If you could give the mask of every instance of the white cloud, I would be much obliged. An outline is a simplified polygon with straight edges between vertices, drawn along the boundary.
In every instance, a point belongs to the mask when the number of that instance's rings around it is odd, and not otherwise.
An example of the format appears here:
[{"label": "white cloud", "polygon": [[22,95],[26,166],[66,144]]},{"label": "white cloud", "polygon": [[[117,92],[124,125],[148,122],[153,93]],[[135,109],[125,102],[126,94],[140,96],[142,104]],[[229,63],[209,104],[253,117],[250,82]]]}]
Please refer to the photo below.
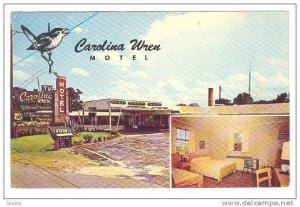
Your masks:
[{"label": "white cloud", "polygon": [[[251,43],[257,40],[245,37],[249,30],[254,31],[257,27],[252,25],[254,16],[241,12],[201,12],[187,12],[189,13],[169,15],[160,20],[153,21],[145,35],[136,38],[146,41],[146,44],[160,44],[162,50],[149,52],[129,50],[131,44],[126,46],[128,54],[124,54],[123,60],[119,60],[121,54],[115,51],[101,52],[94,52],[96,59],[110,66],[114,69],[119,69],[117,78],[113,80],[107,90],[99,92],[104,98],[111,97],[129,99],[143,99],[161,101],[165,104],[191,103],[196,102],[203,106],[207,105],[208,88],[213,86],[215,95],[214,99],[218,99],[218,88],[222,85],[222,98],[233,100],[239,93],[248,92],[248,62],[251,58],[253,66],[251,94],[255,100],[263,99],[268,100],[274,98],[281,89],[288,88],[289,83],[288,74],[288,61],[283,57],[275,58],[268,53],[256,50],[249,59],[246,52],[254,47]],[[132,55],[138,56],[135,61],[131,60]],[[147,61],[142,58],[145,54],[149,57]],[[109,55],[111,60],[105,60],[105,55]],[[265,38],[265,34],[261,38]]]},{"label": "white cloud", "polygon": [[22,58],[20,58],[16,55],[14,53],[13,58],[14,63],[17,63],[18,62],[18,66],[30,66],[37,61],[36,60],[36,59],[32,57],[29,57],[27,58],[23,61],[19,62]]},{"label": "white cloud", "polygon": [[138,92],[139,88],[137,84],[121,79],[119,80],[117,79],[112,82],[112,86],[110,89],[103,92],[102,91],[103,97],[108,98],[106,97],[114,98],[129,99],[138,100],[145,99],[145,96],[140,96],[143,95]]},{"label": "white cloud", "polygon": [[[201,13],[192,12],[179,15],[170,15],[161,20],[154,21],[150,26],[147,32],[143,37],[139,38],[144,40],[149,44],[161,44],[161,51],[143,52],[148,54],[150,60],[146,61],[142,60],[137,60],[142,65],[141,69],[148,72],[155,71],[160,75],[150,76],[151,90],[143,93],[152,99],[165,101],[168,103],[177,103],[181,102],[186,103],[197,102],[202,105],[207,105],[207,100],[208,88],[212,86],[215,90],[215,99],[218,99],[218,88],[222,85],[222,97],[231,100],[240,93],[244,92],[248,92],[248,72],[246,67],[245,71],[238,59],[232,60],[237,57],[241,58],[242,54],[236,57],[228,55],[228,60],[223,58],[226,54],[225,48],[236,48],[231,46],[241,39],[234,39],[240,35],[237,32],[246,27],[247,29],[248,13],[220,12],[205,12]],[[258,77],[254,72],[252,76],[252,93],[255,100],[262,98],[269,100],[275,95],[267,92],[273,90],[275,94],[284,86],[288,86],[289,82],[288,75],[283,71],[288,71],[288,62],[283,60],[268,57],[255,62],[255,70],[264,72],[269,69],[277,71],[279,73],[262,73]],[[223,61],[230,61],[232,68],[223,68]],[[245,47],[242,41],[240,47]],[[255,82],[260,83],[255,86]]]},{"label": "white cloud", "polygon": [[167,79],[165,82],[165,83],[167,86],[172,88],[177,91],[182,92],[186,92],[188,89],[183,82],[180,81],[176,79]]},{"label": "white cloud", "polygon": [[77,33],[79,33],[83,32],[83,29],[80,27],[76,27],[73,31]]},{"label": "white cloud", "polygon": [[148,78],[148,76],[145,72],[140,70],[141,71],[138,71],[134,72],[136,71],[131,71],[132,76],[137,77],[135,78],[146,79]]},{"label": "white cloud", "polygon": [[[230,33],[234,27],[240,23],[243,19],[243,13],[235,13],[205,12],[201,13],[191,12],[181,15],[167,16],[162,20],[158,20],[152,23],[145,36],[141,38],[147,42],[161,45],[161,50],[157,54],[152,56],[157,60],[163,60],[163,62],[167,62],[168,60],[172,63],[170,60],[181,61],[183,56],[186,56],[187,52],[192,55],[192,54],[207,55],[208,52],[212,52],[221,47],[231,38]],[[152,54],[156,52],[148,52]],[[144,63],[147,61],[142,61],[140,62]],[[159,65],[161,61],[158,62]]]},{"label": "white cloud", "polygon": [[71,71],[72,73],[77,75],[84,76],[88,76],[89,74],[90,73],[85,70],[80,68],[72,68]]},{"label": "white cloud", "polygon": [[13,75],[14,79],[25,80],[29,78],[31,76],[29,74],[20,70],[15,70],[14,72],[13,70]]},{"label": "white cloud", "polygon": [[[94,57],[95,55],[96,60],[98,60],[106,64],[108,64],[115,67],[117,69],[123,70],[127,70],[130,65],[130,61],[127,56],[119,53],[115,51],[106,51],[104,52],[93,52]],[[105,59],[106,57],[107,55],[107,59]]]},{"label": "white cloud", "polygon": [[95,95],[87,96],[84,95],[84,92],[80,97],[82,101],[88,101],[101,99],[106,98],[108,97],[103,97]]},{"label": "white cloud", "polygon": [[[138,59],[136,60],[142,67],[140,73],[147,72],[148,76],[147,82],[143,83],[143,91],[138,91],[148,99],[161,101],[172,104],[197,102],[202,104],[206,103],[207,97],[207,88],[212,85],[217,88],[220,81],[216,79],[213,82],[209,67],[204,63],[198,65],[199,60],[207,61],[207,59],[214,57],[215,51],[222,47],[227,42],[231,32],[243,19],[244,15],[241,13],[223,13],[205,12],[203,13],[192,12],[179,15],[167,15],[164,19],[154,21],[150,26],[145,36],[138,38],[146,41],[146,44],[160,44],[161,50],[148,52],[139,51],[139,55],[143,55],[147,54],[149,60]],[[244,84],[245,77],[233,77],[227,84],[232,89],[238,85]],[[136,51],[130,51],[130,55],[136,54]],[[203,70],[203,74],[199,75],[199,70]],[[241,78],[241,82],[237,84],[235,82]],[[238,87],[234,89],[238,92]],[[205,76],[208,76],[206,81]],[[210,56],[206,55],[213,54]]]}]

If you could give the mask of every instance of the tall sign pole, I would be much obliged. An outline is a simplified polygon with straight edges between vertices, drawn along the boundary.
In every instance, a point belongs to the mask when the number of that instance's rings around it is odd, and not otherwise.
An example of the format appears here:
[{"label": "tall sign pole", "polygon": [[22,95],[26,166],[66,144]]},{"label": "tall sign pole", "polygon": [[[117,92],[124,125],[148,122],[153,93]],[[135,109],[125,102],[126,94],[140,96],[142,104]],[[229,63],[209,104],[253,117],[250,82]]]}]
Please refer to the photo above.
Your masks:
[{"label": "tall sign pole", "polygon": [[[49,58],[48,56],[49,61],[53,61],[51,59],[52,52],[50,50],[48,53]],[[49,65],[49,74],[53,73],[52,72],[52,67],[51,69],[52,64],[48,63]],[[50,33],[50,23],[48,23],[48,33]]]},{"label": "tall sign pole", "polygon": [[251,94],[251,69],[252,71],[251,65],[251,61],[249,61],[249,85],[248,92],[250,96]]}]

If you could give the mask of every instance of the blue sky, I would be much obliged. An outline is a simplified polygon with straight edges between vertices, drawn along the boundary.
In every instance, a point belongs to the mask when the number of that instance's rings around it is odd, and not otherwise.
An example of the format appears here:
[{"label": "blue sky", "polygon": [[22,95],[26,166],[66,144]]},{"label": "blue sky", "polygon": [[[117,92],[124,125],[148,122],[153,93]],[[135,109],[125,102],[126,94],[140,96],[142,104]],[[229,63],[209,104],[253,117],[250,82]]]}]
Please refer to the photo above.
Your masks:
[{"label": "blue sky", "polygon": [[[99,12],[97,15],[80,25],[64,38],[60,46],[53,51],[53,70],[67,77],[67,85],[79,89],[83,92],[82,99],[87,100],[105,98],[117,98],[162,101],[166,104],[190,103],[196,102],[203,106],[207,106],[207,91],[209,87],[215,88],[215,100],[218,96],[218,86],[222,86],[222,97],[232,100],[239,93],[248,91],[248,73],[250,60],[252,65],[252,72],[251,93],[255,101],[262,99],[268,100],[283,92],[289,92],[288,33],[288,12],[160,12]],[[20,30],[21,25],[26,26],[36,35],[47,31],[47,23],[51,23],[51,28],[59,27],[72,28],[93,14],[93,12],[63,13],[12,13],[13,30]],[[18,64],[14,65],[14,86],[17,86],[37,72],[42,69],[48,70],[47,62],[41,58],[40,53],[36,53]],[[86,52],[78,53],[74,52],[75,44],[83,38],[87,38],[90,43],[101,44],[106,40],[119,44],[124,43],[127,50],[111,52]],[[15,34],[13,38],[14,62],[17,62],[33,52],[26,50],[31,44],[24,34]],[[147,43],[160,44],[162,50],[149,52],[141,51],[130,51],[129,44],[130,39],[144,39]],[[55,76],[45,73],[39,77],[41,84],[54,85]],[[37,81],[33,81],[26,89],[37,88]],[[90,55],[95,55],[98,60],[92,61],[88,60]],[[111,59],[107,61],[103,60],[105,55],[110,55]],[[119,60],[119,55],[124,55],[123,61]],[[144,54],[148,57],[148,61],[144,61]],[[132,55],[136,55],[136,60],[132,60]]]}]

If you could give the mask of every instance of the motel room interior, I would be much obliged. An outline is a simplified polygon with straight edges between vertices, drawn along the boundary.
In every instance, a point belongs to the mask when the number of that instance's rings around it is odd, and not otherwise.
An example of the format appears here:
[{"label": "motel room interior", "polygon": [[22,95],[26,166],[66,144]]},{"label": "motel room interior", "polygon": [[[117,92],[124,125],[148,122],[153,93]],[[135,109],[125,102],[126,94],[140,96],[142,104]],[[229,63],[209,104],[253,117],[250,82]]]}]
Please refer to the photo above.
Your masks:
[{"label": "motel room interior", "polygon": [[213,115],[197,117],[193,116],[178,117],[174,116],[171,120],[172,154],[172,187],[176,188],[193,187],[215,188],[255,187],[289,187],[289,116],[266,116],[244,115]]}]

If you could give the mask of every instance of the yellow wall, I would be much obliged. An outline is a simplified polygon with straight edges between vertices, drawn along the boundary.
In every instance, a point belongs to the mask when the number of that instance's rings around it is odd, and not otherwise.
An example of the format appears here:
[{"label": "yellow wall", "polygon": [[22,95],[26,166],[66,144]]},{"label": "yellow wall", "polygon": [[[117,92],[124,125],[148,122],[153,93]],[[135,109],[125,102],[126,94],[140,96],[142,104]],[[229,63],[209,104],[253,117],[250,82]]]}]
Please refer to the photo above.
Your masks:
[{"label": "yellow wall", "polygon": [[[203,117],[195,119],[182,118],[176,117],[176,120],[172,120],[172,152],[176,152],[176,145],[174,141],[176,141],[176,126],[190,130],[190,135],[189,150],[191,153],[195,153],[203,155],[208,155],[215,159],[223,159],[228,155],[248,155],[260,160],[260,166],[267,165],[274,165],[276,161],[276,157],[281,143],[278,139],[279,131],[288,131],[289,127],[289,117],[287,116],[282,117],[276,116],[242,116],[232,115],[230,116],[225,116]],[[228,144],[229,136],[233,136],[234,132],[239,132],[244,135],[244,139],[248,139],[248,152],[235,152],[229,151]],[[205,149],[199,149],[199,141],[205,141]]]}]

